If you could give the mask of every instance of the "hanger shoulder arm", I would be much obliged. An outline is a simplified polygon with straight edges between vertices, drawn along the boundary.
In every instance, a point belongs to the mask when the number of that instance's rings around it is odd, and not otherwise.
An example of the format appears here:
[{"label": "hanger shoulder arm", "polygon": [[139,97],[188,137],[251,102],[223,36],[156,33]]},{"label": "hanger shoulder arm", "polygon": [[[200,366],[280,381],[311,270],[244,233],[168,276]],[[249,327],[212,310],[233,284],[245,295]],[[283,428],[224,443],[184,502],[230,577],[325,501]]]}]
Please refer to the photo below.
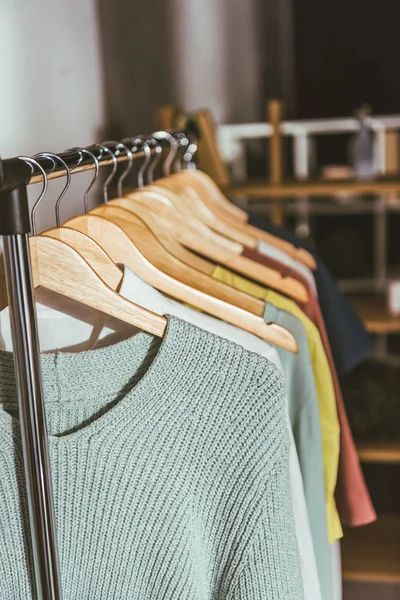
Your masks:
[{"label": "hanger shoulder arm", "polygon": [[59,240],[44,236],[37,236],[30,239],[30,245],[34,255],[37,272],[37,279],[36,284],[77,301],[148,332],[161,337],[164,333],[166,326],[166,319],[138,306],[119,295],[101,280],[86,261],[73,249]]},{"label": "hanger shoulder arm", "polygon": [[41,235],[54,238],[62,241],[76,250],[89,264],[93,269],[110,288],[117,289],[123,278],[123,274],[120,268],[116,265],[105,251],[93,240],[88,236],[77,230],[66,227],[61,227],[57,228],[53,228],[43,232]]}]

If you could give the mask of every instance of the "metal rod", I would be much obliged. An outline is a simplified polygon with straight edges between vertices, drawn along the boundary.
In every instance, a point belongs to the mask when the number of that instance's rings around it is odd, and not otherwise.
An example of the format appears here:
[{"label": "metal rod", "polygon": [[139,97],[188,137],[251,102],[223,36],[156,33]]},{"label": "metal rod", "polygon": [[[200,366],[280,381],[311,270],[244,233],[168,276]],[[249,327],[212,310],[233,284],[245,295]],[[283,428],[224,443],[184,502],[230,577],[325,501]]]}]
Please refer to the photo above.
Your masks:
[{"label": "metal rod", "polygon": [[39,344],[30,263],[29,239],[27,234],[3,236],[4,246],[3,250],[12,330],[15,368],[18,396],[19,414],[31,534],[37,596],[41,600],[61,600],[61,588],[56,536],[46,423],[41,377]]}]

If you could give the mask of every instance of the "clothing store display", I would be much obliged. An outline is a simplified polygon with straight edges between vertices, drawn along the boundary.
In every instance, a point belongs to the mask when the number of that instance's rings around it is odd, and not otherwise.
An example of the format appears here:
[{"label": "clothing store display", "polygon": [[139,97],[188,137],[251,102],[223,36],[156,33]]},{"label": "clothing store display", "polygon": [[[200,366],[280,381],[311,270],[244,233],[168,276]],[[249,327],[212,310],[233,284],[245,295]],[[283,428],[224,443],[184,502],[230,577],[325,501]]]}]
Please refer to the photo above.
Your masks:
[{"label": "clothing store display", "polygon": [[[0,235],[6,235],[0,265],[0,600],[74,599],[207,600],[341,600],[340,540],[344,525],[363,525],[377,518],[361,471],[337,376],[347,374],[371,351],[371,340],[319,257],[297,248],[300,240],[261,222],[268,235],[248,223],[245,211],[233,206],[207,174],[190,169],[197,144],[193,131],[172,130],[68,151],[0,161]],[[94,176],[82,199],[82,211],[66,222],[60,221],[60,204],[75,171],[90,171]],[[39,234],[34,209],[48,190],[48,178],[65,178],[64,190],[54,201],[57,226]],[[352,419],[372,404],[364,387],[358,395],[350,374],[345,381]],[[114,165],[103,187],[104,205],[89,209],[88,194],[103,166]],[[42,192],[32,213],[32,235],[20,235],[30,230],[25,189],[32,181],[43,181]],[[135,160],[144,158],[129,194],[125,188]],[[377,418],[363,418],[356,423],[377,436]],[[166,140],[170,146],[167,160],[156,170]],[[381,401],[377,410],[384,421],[389,403]],[[110,195],[114,184],[119,197]]]},{"label": "clothing store display", "polygon": [[307,333],[315,383],[318,399],[322,440],[328,532],[328,538],[330,543],[342,536],[342,530],[335,502],[334,493],[337,480],[337,474],[339,458],[339,426],[334,391],[331,374],[317,329],[293,302],[272,291],[261,287],[221,267],[216,267],[213,273],[214,277],[236,288],[266,300],[268,306],[270,304],[293,315],[301,321]]},{"label": "clothing store display", "polygon": [[[320,562],[323,549],[319,539],[321,531],[326,531],[326,519],[322,509],[324,522],[319,528],[318,513],[324,506],[324,493],[322,480],[322,499],[318,494],[318,462],[322,460],[321,448],[310,446],[309,450],[308,463],[313,476],[310,500],[312,504],[312,510],[307,510],[302,474],[292,432],[293,423],[297,420],[294,416],[291,424],[288,420],[288,429],[291,442],[290,449],[290,481],[297,541],[299,546],[304,597],[311,600],[321,599],[320,583],[327,581],[327,570],[318,577],[316,559]],[[44,290],[38,296],[37,311],[40,343],[43,349],[52,350],[56,347],[65,349],[62,342],[66,342],[66,346],[87,350],[118,341],[131,332],[124,324],[112,319],[107,319],[102,329],[98,331],[98,339],[94,339],[94,329],[88,322],[96,323],[96,314],[91,315],[80,305],[76,306],[68,305],[68,313],[64,302],[57,311],[57,299]],[[277,351],[262,340],[236,327],[180,304],[164,296],[146,283],[125,266],[124,274],[119,293],[124,297],[160,315],[170,314],[212,333],[216,334],[268,359],[283,371]],[[2,349],[8,350],[12,347],[8,310],[0,312],[0,342],[2,339]],[[314,520],[312,536],[310,529],[309,517]],[[307,431],[311,441],[313,437],[319,438],[311,431]],[[330,598],[325,592],[323,598]],[[302,412],[310,411],[309,407]],[[75,312],[74,318],[70,315]],[[314,547],[317,552],[315,556]],[[316,465],[316,469],[311,468]]]},{"label": "clothing store display", "polygon": [[[261,357],[174,317],[169,317],[166,336],[161,340],[142,332],[118,344],[84,353],[43,354],[41,359],[50,445],[63,590],[66,598],[194,598],[283,598],[298,600],[303,594],[289,483],[288,462],[289,443],[285,418],[283,377],[275,366]],[[17,421],[13,359],[10,353],[0,352],[1,435],[0,440],[0,529],[2,556],[0,563],[0,598],[34,598],[30,573],[32,566],[24,544],[26,530],[24,502],[20,508],[18,481],[23,477]]]},{"label": "clothing store display", "polygon": [[295,245],[307,249],[314,257],[318,267],[313,273],[315,278],[318,294],[318,300],[323,316],[338,376],[341,377],[372,354],[373,346],[372,339],[349,302],[340,291],[335,281],[329,272],[321,258],[306,241],[301,239],[285,230],[254,216],[250,216],[250,222],[254,225]]}]

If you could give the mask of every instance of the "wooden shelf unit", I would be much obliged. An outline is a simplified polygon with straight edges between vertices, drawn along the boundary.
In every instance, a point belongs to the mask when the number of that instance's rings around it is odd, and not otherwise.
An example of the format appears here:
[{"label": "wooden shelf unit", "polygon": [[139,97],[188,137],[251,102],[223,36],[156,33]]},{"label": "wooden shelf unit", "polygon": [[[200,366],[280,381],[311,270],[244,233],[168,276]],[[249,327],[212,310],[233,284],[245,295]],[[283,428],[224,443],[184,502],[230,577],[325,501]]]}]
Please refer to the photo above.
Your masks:
[{"label": "wooden shelf unit", "polygon": [[392,464],[400,464],[400,441],[392,441],[388,442],[368,442],[358,443],[357,446],[358,455],[361,462],[367,463]]},{"label": "wooden shelf unit", "polygon": [[400,583],[400,516],[394,515],[385,515],[378,518],[376,522],[368,526],[355,528],[346,528],[342,542],[342,564],[343,580],[349,582],[376,583]]},{"label": "wooden shelf unit", "polygon": [[241,184],[233,184],[223,187],[224,193],[228,196],[267,197],[280,198],[301,196],[314,197],[335,196],[339,194],[369,195],[396,194],[400,193],[400,179],[397,177],[383,177],[372,181],[349,180],[314,180],[309,179],[305,181],[287,180],[283,183],[277,183],[273,184],[266,181],[247,181]]},{"label": "wooden shelf unit", "polygon": [[396,317],[391,315],[388,310],[386,297],[381,295],[352,295],[348,297],[358,314],[365,324],[369,332],[377,334],[396,334],[400,333],[400,317]]}]

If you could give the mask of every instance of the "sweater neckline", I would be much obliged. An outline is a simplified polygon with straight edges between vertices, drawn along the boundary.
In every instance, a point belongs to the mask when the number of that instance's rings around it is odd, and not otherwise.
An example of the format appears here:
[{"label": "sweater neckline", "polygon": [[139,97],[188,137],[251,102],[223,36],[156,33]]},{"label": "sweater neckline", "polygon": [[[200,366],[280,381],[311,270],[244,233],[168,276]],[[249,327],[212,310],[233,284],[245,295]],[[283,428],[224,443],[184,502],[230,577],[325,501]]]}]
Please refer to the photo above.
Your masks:
[{"label": "sweater neckline", "polygon": [[[187,364],[187,360],[193,361],[197,337],[195,333],[197,328],[184,321],[168,315],[165,333],[156,352],[152,357],[144,373],[127,393],[104,412],[86,424],[69,433],[57,435],[48,435],[49,442],[65,444],[94,438],[116,430],[127,419],[137,418],[145,409],[147,421],[150,415],[156,418],[160,398],[168,400],[168,390],[174,387],[184,374],[184,369],[177,367]],[[70,371],[78,360],[82,369],[88,368],[93,378],[96,372],[100,375],[101,365],[105,360],[110,363],[126,358],[122,367],[129,367],[129,357],[133,356],[136,348],[155,340],[154,336],[145,332],[139,332],[125,340],[103,348],[73,353],[63,352],[41,354],[42,373],[44,377],[55,374],[54,367],[61,358],[65,370]],[[16,404],[13,352],[0,351],[0,375],[12,380],[13,391],[8,398],[0,398],[6,407]],[[19,436],[20,426],[19,419],[8,413],[4,408],[0,408],[0,418]],[[63,403],[49,402],[45,395],[45,404],[46,408],[63,410]]]}]

